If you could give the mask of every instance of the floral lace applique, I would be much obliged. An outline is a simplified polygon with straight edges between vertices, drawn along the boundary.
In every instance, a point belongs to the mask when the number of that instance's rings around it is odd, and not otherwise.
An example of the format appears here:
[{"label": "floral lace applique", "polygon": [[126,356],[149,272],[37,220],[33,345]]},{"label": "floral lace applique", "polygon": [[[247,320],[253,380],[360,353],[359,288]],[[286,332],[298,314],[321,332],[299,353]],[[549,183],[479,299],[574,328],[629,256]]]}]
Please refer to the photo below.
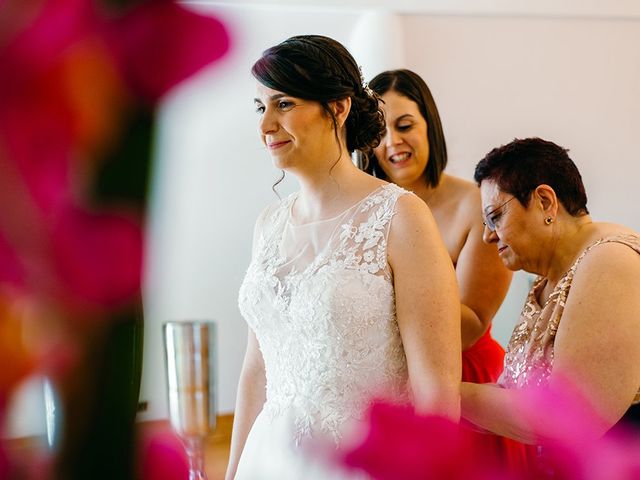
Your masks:
[{"label": "floral lace applique", "polygon": [[287,260],[281,256],[279,247],[294,197],[288,197],[266,215],[256,247],[255,254],[240,290],[239,303],[242,314],[256,334],[265,363],[267,388],[264,412],[272,418],[293,414],[292,436],[297,442],[316,433],[331,435],[337,443],[347,422],[359,419],[372,396],[405,393],[407,377],[406,363],[395,315],[395,305],[391,271],[387,261],[387,238],[397,199],[408,192],[394,185],[385,185],[368,196],[344,216],[324,249],[303,268],[286,270]]}]

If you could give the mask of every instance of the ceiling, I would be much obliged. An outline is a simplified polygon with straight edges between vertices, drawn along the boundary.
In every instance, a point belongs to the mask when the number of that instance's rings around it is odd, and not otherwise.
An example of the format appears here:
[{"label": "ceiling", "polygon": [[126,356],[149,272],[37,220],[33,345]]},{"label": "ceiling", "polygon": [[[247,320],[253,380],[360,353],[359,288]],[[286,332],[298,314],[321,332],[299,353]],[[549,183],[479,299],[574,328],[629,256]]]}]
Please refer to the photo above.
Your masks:
[{"label": "ceiling", "polygon": [[476,0],[181,0],[185,3],[192,4],[277,7],[318,8],[326,9],[359,10],[379,9],[402,14],[467,15],[547,16],[598,18],[640,19],[640,1],[634,0]]}]

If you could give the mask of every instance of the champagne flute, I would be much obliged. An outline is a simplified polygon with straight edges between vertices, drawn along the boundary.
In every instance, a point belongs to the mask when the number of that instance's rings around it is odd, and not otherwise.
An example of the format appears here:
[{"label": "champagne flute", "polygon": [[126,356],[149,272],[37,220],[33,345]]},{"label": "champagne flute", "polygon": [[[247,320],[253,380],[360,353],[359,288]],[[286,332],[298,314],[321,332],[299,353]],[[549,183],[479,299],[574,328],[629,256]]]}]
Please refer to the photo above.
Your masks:
[{"label": "champagne flute", "polygon": [[204,440],[215,428],[216,417],[214,365],[215,349],[215,323],[205,321],[170,321],[163,324],[163,335],[166,357],[169,416],[171,425],[183,442],[189,461],[189,480],[208,480],[204,468]]}]

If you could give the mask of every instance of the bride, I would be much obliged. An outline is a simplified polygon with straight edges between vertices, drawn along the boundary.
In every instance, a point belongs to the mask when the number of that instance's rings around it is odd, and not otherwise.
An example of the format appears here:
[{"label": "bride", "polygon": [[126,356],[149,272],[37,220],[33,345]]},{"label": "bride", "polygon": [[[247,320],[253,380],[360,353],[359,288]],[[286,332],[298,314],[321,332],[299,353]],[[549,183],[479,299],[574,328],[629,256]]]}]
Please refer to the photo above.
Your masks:
[{"label": "bride", "polygon": [[357,149],[367,153],[379,143],[385,124],[375,95],[363,83],[357,63],[341,44],[324,36],[295,36],[265,51],[251,70],[257,80],[256,107],[260,136],[276,167],[295,176],[300,185],[299,191],[265,209],[256,222],[252,259],[239,294],[239,307],[249,326],[248,343],[239,385],[227,479],[306,479],[351,478],[348,473],[317,458],[308,444],[328,439],[338,447],[373,397],[383,396],[411,400],[417,411],[459,419],[460,346],[459,301],[453,267],[428,207],[415,195],[361,171],[350,161],[350,153]]}]

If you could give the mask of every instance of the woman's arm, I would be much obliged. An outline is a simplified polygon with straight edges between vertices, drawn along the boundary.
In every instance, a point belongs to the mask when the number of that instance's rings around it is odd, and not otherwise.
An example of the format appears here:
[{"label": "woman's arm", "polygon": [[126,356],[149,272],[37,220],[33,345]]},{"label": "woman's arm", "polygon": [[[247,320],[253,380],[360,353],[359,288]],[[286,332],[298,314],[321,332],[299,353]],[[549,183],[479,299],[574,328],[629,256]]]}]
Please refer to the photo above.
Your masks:
[{"label": "woman's arm", "polygon": [[229,462],[225,476],[226,480],[230,480],[234,478],[240,457],[250,430],[256,418],[262,409],[266,396],[265,392],[266,382],[264,363],[254,332],[249,328],[247,347],[239,382],[233,426]]},{"label": "woman's arm", "polygon": [[640,385],[640,255],[627,246],[617,243],[604,243],[593,248],[583,259],[577,268],[556,337],[554,351],[554,368],[550,380],[552,385],[562,386],[563,379],[568,378],[594,409],[600,422],[602,432],[612,427],[623,415],[629,407]]},{"label": "woman's arm", "polygon": [[534,431],[530,416],[524,415],[523,409],[516,407],[527,401],[526,394],[518,390],[505,389],[493,384],[481,384],[461,382],[461,416],[465,419],[484,430],[502,436],[514,439],[523,443],[533,444],[538,443],[539,438]]},{"label": "woman's arm", "polygon": [[407,360],[410,385],[416,408],[420,412],[442,415],[457,421],[459,417],[459,389],[461,366],[460,331],[460,306],[454,269],[429,208],[418,197],[407,195],[398,199],[397,212],[392,222],[388,245],[389,262],[393,271],[397,319]]},{"label": "woman's arm", "polygon": [[[602,435],[618,421],[629,407],[640,385],[640,256],[628,247],[613,242],[595,247],[581,262],[576,272],[555,339],[553,370],[549,379],[549,394],[563,395],[577,390],[587,405],[576,405],[588,418],[593,436]],[[554,427],[552,412],[540,412],[539,416],[523,415],[521,407],[532,400],[527,390],[500,389],[494,386],[463,383],[461,387],[462,417],[489,431],[527,443],[536,443],[542,438],[560,438],[564,435]]]},{"label": "woman's arm", "polygon": [[470,224],[470,228],[465,242],[458,256],[456,266],[456,273],[461,299],[461,321],[462,349],[466,351],[470,347],[485,333],[508,291],[512,276],[512,272],[507,269],[499,258],[495,244],[485,244],[482,239],[484,228],[482,221],[482,212],[479,194],[475,189],[465,204]]}]

